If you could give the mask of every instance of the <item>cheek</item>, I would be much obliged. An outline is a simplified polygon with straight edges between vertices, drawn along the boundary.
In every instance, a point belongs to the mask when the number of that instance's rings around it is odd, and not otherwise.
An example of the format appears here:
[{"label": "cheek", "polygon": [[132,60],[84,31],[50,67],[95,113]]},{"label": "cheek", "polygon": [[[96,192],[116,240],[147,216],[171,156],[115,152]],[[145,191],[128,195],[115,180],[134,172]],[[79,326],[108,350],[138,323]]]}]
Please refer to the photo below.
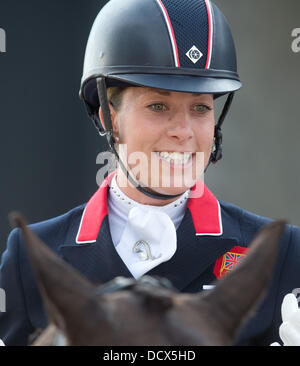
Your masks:
[{"label": "cheek", "polygon": [[193,131],[195,131],[195,135],[198,142],[199,147],[201,147],[205,150],[209,150],[212,146],[213,145],[214,133],[214,121],[210,120],[209,120],[202,123],[198,124],[196,129]]},{"label": "cheek", "polygon": [[120,127],[120,138],[123,144],[127,144],[128,151],[144,151],[151,147],[153,143],[159,139],[162,133],[162,128],[158,125],[156,125],[144,118],[137,116],[131,118],[127,117],[121,120]]}]

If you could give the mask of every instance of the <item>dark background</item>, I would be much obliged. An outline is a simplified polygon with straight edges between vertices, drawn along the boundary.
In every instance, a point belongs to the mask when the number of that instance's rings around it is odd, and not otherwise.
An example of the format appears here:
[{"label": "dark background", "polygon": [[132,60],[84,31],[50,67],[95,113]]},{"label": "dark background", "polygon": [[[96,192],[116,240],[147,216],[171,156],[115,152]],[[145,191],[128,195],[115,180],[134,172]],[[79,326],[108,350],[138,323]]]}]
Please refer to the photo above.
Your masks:
[{"label": "dark background", "polygon": [[10,211],[17,209],[22,211],[30,223],[47,219],[60,214],[86,201],[97,188],[96,181],[96,155],[104,146],[86,113],[85,108],[78,95],[85,48],[90,29],[96,15],[105,2],[97,0],[32,0],[22,1],[0,0],[0,27],[6,31],[6,53],[0,53],[0,183],[0,250],[4,249],[10,228],[7,216]]},{"label": "dark background", "polygon": [[[98,136],[78,95],[86,42],[93,21],[105,1],[95,0],[28,0],[24,1],[0,0],[0,28],[5,29],[7,38],[6,52],[0,54],[0,255],[5,247],[10,228],[7,216],[10,211],[17,209],[23,212],[30,223],[44,220],[59,215],[88,200],[97,188],[96,175],[99,168],[96,163],[96,155],[107,146]],[[237,93],[224,127],[223,159],[215,166],[210,167],[205,178],[206,183],[218,198],[232,202],[257,213],[275,218],[282,217],[296,225],[300,225],[299,189],[300,185],[299,148],[300,133],[299,120],[300,54],[291,51],[292,29],[300,27],[300,0],[214,0],[228,18],[237,46],[239,71],[243,84],[241,91]]]}]

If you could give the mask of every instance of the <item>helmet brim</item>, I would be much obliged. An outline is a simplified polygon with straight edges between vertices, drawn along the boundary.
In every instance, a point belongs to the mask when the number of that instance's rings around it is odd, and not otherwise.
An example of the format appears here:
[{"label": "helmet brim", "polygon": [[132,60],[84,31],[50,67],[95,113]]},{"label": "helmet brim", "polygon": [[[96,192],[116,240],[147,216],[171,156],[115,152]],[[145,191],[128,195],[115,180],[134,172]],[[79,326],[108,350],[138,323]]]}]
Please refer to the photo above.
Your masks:
[{"label": "helmet brim", "polygon": [[[120,86],[137,86],[172,91],[192,93],[213,94],[215,98],[236,91],[242,87],[242,83],[238,80],[226,78],[206,77],[183,75],[157,74],[143,74],[131,73],[129,74],[123,74],[109,75],[106,79],[106,83],[107,87]],[[83,85],[79,95],[94,109],[99,108],[99,102],[96,83],[96,78],[92,77]]]},{"label": "helmet brim", "polygon": [[120,75],[111,75],[107,82],[108,87],[118,83],[119,82],[131,84],[136,86],[140,86],[158,89],[181,92],[215,94],[226,94],[240,89],[242,85],[240,81],[232,79],[206,77],[202,77],[182,75],[144,74],[122,74]]}]

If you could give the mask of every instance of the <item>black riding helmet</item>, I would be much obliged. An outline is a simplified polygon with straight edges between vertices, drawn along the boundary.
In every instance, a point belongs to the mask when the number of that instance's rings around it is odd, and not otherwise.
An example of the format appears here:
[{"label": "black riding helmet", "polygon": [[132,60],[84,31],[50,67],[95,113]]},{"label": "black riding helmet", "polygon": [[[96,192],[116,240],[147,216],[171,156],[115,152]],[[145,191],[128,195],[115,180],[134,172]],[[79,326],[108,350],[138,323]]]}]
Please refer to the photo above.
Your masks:
[{"label": "black riding helmet", "polygon": [[[141,86],[183,92],[213,94],[214,98],[228,94],[223,110],[215,127],[215,148],[210,157],[210,162],[216,163],[222,156],[222,139],[221,126],[227,113],[233,98],[234,92],[240,88],[241,84],[237,70],[236,54],[234,43],[230,29],[224,16],[214,4],[208,0],[110,0],[101,10],[95,20],[90,33],[86,49],[83,73],[80,90],[80,96],[84,101],[89,115],[92,119],[101,136],[106,135],[111,150],[117,157],[124,172],[133,185],[146,195],[160,199],[169,199],[177,196],[151,193],[140,186],[131,176],[121,161],[114,147],[112,126],[107,98],[106,89],[112,86]],[[105,130],[101,126],[98,113],[100,105],[103,111]]]}]

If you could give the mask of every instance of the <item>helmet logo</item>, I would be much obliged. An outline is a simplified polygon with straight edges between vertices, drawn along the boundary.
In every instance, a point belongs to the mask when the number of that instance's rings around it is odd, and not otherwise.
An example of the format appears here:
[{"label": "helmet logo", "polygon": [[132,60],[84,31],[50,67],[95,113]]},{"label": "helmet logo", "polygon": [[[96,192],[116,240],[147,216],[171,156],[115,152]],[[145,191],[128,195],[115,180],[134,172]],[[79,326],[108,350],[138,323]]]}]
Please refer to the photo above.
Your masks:
[{"label": "helmet logo", "polygon": [[203,55],[201,51],[194,45],[193,45],[191,49],[186,53],[186,55],[195,65],[198,62]]}]

